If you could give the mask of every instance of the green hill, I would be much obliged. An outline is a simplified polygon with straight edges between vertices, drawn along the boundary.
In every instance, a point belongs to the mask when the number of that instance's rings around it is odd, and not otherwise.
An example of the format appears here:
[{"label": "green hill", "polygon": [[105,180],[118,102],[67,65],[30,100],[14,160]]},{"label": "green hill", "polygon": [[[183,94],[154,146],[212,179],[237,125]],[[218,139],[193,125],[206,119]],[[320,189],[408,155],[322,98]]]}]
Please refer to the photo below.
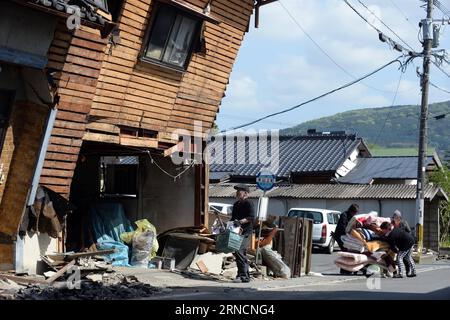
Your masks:
[{"label": "green hill", "polygon": [[[415,105],[400,106],[362,109],[339,113],[335,115],[305,122],[294,127],[281,130],[281,134],[297,135],[306,134],[307,129],[316,129],[319,131],[339,131],[356,132],[359,136],[363,137],[368,144],[376,148],[405,148],[414,149],[418,147],[419,121],[420,106]],[[429,108],[430,113],[429,128],[429,146],[436,149],[441,154],[450,151],[450,101],[431,104]],[[445,114],[446,118],[436,119],[433,117]]]}]

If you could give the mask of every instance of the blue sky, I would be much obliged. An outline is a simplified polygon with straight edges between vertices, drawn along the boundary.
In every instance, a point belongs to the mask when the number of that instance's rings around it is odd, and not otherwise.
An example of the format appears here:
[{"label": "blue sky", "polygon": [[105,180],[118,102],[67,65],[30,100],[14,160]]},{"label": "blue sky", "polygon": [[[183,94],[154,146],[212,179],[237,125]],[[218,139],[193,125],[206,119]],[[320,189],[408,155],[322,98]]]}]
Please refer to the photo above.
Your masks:
[{"label": "blue sky", "polygon": [[[233,70],[230,81],[217,118],[218,127],[222,130],[247,122],[261,116],[292,106],[335,88],[353,79],[336,66],[309,40],[279,3],[275,2],[261,8],[260,27],[255,29],[252,22],[250,31],[246,35]],[[281,0],[282,4],[320,46],[338,63],[353,75],[359,77],[375,69],[400,55],[379,40],[377,34],[341,0]],[[288,127],[306,121],[350,110],[363,108],[391,106],[400,76],[397,66],[393,65],[364,81],[364,84],[358,84],[289,113],[275,117],[250,127],[256,129],[272,129]],[[416,27],[425,14],[421,0],[361,0],[404,40],[418,51],[421,50]],[[421,66],[421,59],[415,59],[415,66],[410,65],[402,77],[395,104],[420,104],[419,80],[416,74],[416,66]],[[355,0],[349,0],[355,7],[381,30],[400,43],[396,37]],[[434,83],[450,91],[450,80],[433,66],[431,76]],[[430,87],[430,102],[450,100],[450,95]],[[450,27],[448,24],[441,37],[441,48],[450,50]],[[440,0],[445,6],[450,7],[450,0]],[[435,9],[435,16],[441,18],[443,13]],[[450,66],[444,67],[450,74]]]}]

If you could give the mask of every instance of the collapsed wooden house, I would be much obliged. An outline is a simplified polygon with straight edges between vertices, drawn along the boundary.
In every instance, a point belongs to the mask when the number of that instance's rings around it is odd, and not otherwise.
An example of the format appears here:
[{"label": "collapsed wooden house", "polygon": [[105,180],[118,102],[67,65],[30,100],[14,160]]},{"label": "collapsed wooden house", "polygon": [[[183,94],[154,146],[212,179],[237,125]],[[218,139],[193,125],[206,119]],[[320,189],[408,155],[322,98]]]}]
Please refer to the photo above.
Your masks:
[{"label": "collapsed wooden house", "polygon": [[[0,102],[1,109],[0,204],[0,269],[27,269],[35,271],[39,255],[49,251],[78,250],[89,244],[82,227],[87,224],[89,205],[100,202],[116,202],[122,206],[131,221],[147,217],[161,232],[172,227],[200,224],[205,209],[208,187],[207,171],[202,163],[190,161],[175,165],[169,156],[180,149],[179,129],[197,136],[200,147],[188,146],[190,152],[200,153],[203,136],[212,127],[227,85],[232,67],[248,27],[254,4],[252,0],[12,0],[2,2],[0,13]],[[30,232],[25,222],[29,207],[33,208],[39,184],[70,201],[76,209],[60,223],[65,226],[55,239],[42,232]],[[69,29],[78,21],[82,25]],[[265,1],[256,1],[259,7]],[[79,6],[77,12],[71,5]]]}]

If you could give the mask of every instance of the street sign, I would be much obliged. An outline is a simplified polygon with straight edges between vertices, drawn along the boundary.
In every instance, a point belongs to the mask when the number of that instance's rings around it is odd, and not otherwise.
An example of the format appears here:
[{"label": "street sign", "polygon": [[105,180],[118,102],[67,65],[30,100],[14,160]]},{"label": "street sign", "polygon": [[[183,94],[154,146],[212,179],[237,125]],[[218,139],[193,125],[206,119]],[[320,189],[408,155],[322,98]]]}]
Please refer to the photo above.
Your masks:
[{"label": "street sign", "polygon": [[267,191],[273,188],[274,185],[276,181],[276,176],[269,172],[261,172],[257,175],[256,179],[256,183],[259,189],[264,190],[262,191]]}]

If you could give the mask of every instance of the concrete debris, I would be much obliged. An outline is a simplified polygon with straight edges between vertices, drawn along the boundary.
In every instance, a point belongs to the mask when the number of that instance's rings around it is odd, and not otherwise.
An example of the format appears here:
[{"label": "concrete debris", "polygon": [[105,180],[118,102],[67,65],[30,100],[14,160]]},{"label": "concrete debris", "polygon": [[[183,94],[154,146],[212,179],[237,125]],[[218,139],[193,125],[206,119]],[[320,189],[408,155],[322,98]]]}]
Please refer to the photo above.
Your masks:
[{"label": "concrete debris", "polygon": [[128,299],[132,299],[151,296],[160,290],[149,285],[138,282],[124,282],[112,285],[106,285],[103,283],[87,281],[82,281],[79,289],[61,288],[50,286],[44,288],[37,286],[31,286],[20,290],[14,297],[15,299],[38,300],[107,300]]},{"label": "concrete debris", "polygon": [[49,278],[55,275],[57,273],[54,271],[46,271],[48,272],[44,272],[44,276],[47,278]]},{"label": "concrete debris", "polygon": [[236,277],[238,271],[237,267],[235,267],[227,269],[222,272],[222,276],[226,278],[233,279]]},{"label": "concrete debris", "polygon": [[139,282],[135,276],[125,276],[119,273],[108,273],[100,274],[94,273],[88,275],[82,280],[73,283],[69,281],[61,281],[44,284],[36,284],[20,285],[8,279],[0,279],[0,300],[4,299],[49,300],[102,300],[131,299],[151,296],[161,290],[150,285]]},{"label": "concrete debris", "polygon": [[102,282],[103,280],[103,275],[99,274],[90,274],[86,276],[86,278],[94,282]]},{"label": "concrete debris", "polygon": [[217,254],[211,252],[207,252],[207,253],[199,255],[196,255],[196,256],[190,266],[190,268],[196,270],[200,270],[199,266],[196,264],[200,262],[206,267],[208,273],[219,275],[222,273],[222,267],[224,263],[224,260],[227,256],[228,255],[223,253]]}]

